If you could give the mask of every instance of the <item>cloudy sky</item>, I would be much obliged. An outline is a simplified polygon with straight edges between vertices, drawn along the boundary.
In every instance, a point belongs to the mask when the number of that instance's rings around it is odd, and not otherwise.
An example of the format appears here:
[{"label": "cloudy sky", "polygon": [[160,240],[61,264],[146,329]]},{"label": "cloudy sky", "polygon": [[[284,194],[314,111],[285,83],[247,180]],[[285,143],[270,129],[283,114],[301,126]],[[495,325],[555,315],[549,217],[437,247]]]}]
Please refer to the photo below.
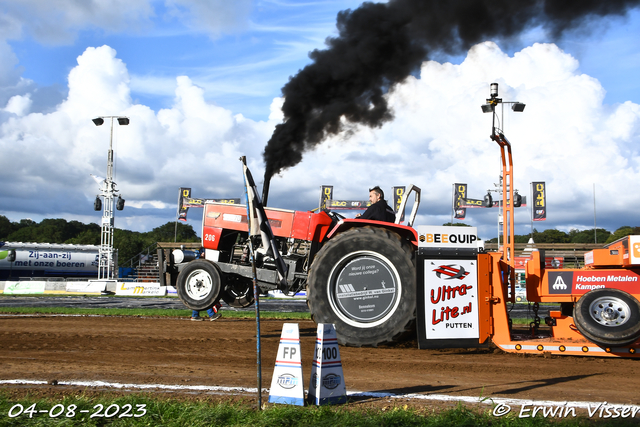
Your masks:
[{"label": "cloudy sky", "polygon": [[[114,125],[115,181],[127,203],[124,211],[116,211],[116,227],[146,232],[176,218],[178,187],[191,187],[194,198],[242,197],[243,186],[240,156],[245,155],[260,187],[264,168],[262,153],[276,125],[283,121],[281,87],[310,61],[308,52],[325,48],[325,38],[337,35],[336,16],[340,10],[358,8],[360,1],[338,0],[307,1],[281,0],[115,0],[110,2],[61,0],[0,0],[0,213],[11,220],[55,218],[99,223],[101,214],[92,210],[98,187],[91,174],[105,176],[110,126],[95,127],[92,118],[114,114],[131,117],[129,127]],[[623,225],[638,226],[640,166],[640,10],[634,9],[627,16],[592,19],[586,26],[553,39],[540,24],[509,40],[485,40],[457,55],[435,54],[408,78],[385,94],[396,118],[377,129],[354,127],[348,135],[333,136],[305,155],[301,163],[280,173],[272,181],[268,205],[305,211],[317,207],[321,185],[334,185],[334,199],[366,200],[369,186],[379,185],[390,193],[391,186],[414,184],[423,190],[417,224],[440,225],[451,220],[452,183],[467,183],[470,198],[480,198],[499,181],[500,165],[498,145],[490,140],[491,116],[480,111],[492,82],[498,82],[502,99],[527,103],[524,113],[503,112],[498,118],[513,147],[515,188],[528,197],[531,181],[547,182],[548,221],[534,224],[535,228],[586,229],[594,226],[594,192],[596,225],[612,231]],[[482,238],[496,237],[497,209],[476,209],[468,211],[466,223],[478,227]],[[516,233],[525,234],[531,231],[530,208],[519,208],[516,214]],[[187,221],[199,231],[202,209],[190,209]]]}]

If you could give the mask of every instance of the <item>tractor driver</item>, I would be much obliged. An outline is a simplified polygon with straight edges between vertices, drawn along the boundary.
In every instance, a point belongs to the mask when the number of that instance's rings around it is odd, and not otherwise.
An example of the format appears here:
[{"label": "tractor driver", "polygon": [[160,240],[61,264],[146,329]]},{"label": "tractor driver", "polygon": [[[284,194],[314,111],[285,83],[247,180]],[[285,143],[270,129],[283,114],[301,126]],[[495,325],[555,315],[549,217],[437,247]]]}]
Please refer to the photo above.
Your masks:
[{"label": "tractor driver", "polygon": [[371,204],[363,214],[357,214],[355,218],[391,222],[395,222],[395,216],[394,212],[384,199],[384,191],[378,186],[376,186],[369,190],[369,200]]}]

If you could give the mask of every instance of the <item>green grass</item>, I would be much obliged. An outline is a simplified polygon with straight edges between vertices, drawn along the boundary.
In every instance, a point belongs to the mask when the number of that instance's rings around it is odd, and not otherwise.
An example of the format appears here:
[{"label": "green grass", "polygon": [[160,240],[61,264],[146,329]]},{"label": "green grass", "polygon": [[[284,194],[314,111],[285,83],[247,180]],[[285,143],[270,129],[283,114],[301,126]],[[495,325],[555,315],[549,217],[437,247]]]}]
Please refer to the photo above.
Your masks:
[{"label": "green grass", "polygon": [[[191,317],[191,310],[186,309],[120,308],[94,308],[36,307],[0,307],[0,313],[25,314],[54,314],[77,315],[123,316],[146,317]],[[280,312],[260,311],[261,318],[268,319],[278,319],[311,320],[311,315],[307,312]],[[239,311],[227,310],[223,309],[223,317],[229,318],[246,319],[250,319],[255,318],[255,310]],[[527,325],[534,320],[531,315],[529,318],[514,318],[513,323],[517,325]],[[158,297],[109,296],[104,298],[137,298],[141,299]],[[4,298],[0,293],[0,299]],[[12,296],[6,296],[6,298],[12,298]],[[263,300],[272,298],[260,298]],[[164,297],[167,298],[176,298],[174,297]]]},{"label": "green grass", "polygon": [[[491,405],[476,411],[460,405],[450,410],[435,411],[427,406],[420,409],[409,409],[391,405],[383,409],[363,408],[354,403],[347,406],[301,407],[282,405],[266,405],[262,411],[256,410],[255,399],[231,403],[214,403],[203,401],[178,401],[165,398],[159,400],[148,394],[135,394],[114,398],[108,396],[92,397],[82,394],[56,398],[11,398],[6,391],[0,391],[0,427],[9,426],[161,426],[173,427],[246,426],[262,427],[281,426],[285,427],[308,426],[354,426],[361,427],[396,426],[401,427],[424,426],[545,426],[550,424],[560,426],[613,426],[638,425],[632,420],[588,420],[584,418],[546,419],[541,417],[522,419],[509,415],[502,417],[493,416]],[[33,409],[48,411],[44,413],[36,413],[31,419],[25,410],[36,404]],[[100,409],[98,405],[102,405],[101,414],[109,413],[110,417],[90,417]],[[119,418],[127,409],[131,405],[130,417]],[[54,415],[61,412],[56,418],[51,417],[49,411]],[[142,416],[142,407],[146,412]],[[80,413],[83,409],[89,413]]]},{"label": "green grass", "polygon": [[[23,314],[50,314],[83,315],[118,316],[149,317],[169,317],[174,318],[191,316],[191,310],[185,309],[159,309],[127,308],[95,308],[39,307],[0,307],[0,313]],[[288,319],[311,320],[310,313],[300,312],[279,312],[261,311],[259,316],[263,319]],[[255,318],[255,311],[235,311],[222,309],[223,318]]]}]

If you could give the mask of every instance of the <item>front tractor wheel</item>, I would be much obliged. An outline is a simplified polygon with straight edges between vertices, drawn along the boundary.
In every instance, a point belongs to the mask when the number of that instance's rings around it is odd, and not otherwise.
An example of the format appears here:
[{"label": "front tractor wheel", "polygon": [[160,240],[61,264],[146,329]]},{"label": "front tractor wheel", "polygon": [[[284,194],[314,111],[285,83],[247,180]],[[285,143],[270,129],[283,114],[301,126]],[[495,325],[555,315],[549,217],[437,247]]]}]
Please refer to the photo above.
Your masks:
[{"label": "front tractor wheel", "polygon": [[199,259],[190,262],[182,270],[178,276],[176,285],[178,295],[182,302],[189,308],[193,310],[205,310],[211,308],[219,300],[221,285],[220,275],[216,267],[209,261]]},{"label": "front tractor wheel", "polygon": [[353,346],[372,346],[397,341],[413,330],[416,314],[416,280],[412,248],[395,233],[380,228],[365,227],[352,229],[343,233],[326,243],[313,262],[308,281],[308,303],[313,319],[318,323],[335,323],[339,344]]},{"label": "front tractor wheel", "polygon": [[602,346],[622,346],[630,344],[640,339],[640,302],[628,293],[617,289],[596,289],[588,292],[577,301],[574,308],[574,319],[577,328],[586,338]]}]

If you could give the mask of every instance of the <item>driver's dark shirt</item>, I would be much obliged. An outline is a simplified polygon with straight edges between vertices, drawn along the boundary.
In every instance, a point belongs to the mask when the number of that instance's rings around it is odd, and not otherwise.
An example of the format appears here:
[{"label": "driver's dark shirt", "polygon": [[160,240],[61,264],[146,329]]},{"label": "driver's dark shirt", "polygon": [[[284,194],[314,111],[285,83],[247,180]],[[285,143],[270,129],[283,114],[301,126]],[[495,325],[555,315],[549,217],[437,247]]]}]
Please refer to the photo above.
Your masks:
[{"label": "driver's dark shirt", "polygon": [[381,221],[391,222],[395,222],[395,215],[393,211],[387,204],[385,200],[381,200],[371,205],[358,219],[369,219]]}]

